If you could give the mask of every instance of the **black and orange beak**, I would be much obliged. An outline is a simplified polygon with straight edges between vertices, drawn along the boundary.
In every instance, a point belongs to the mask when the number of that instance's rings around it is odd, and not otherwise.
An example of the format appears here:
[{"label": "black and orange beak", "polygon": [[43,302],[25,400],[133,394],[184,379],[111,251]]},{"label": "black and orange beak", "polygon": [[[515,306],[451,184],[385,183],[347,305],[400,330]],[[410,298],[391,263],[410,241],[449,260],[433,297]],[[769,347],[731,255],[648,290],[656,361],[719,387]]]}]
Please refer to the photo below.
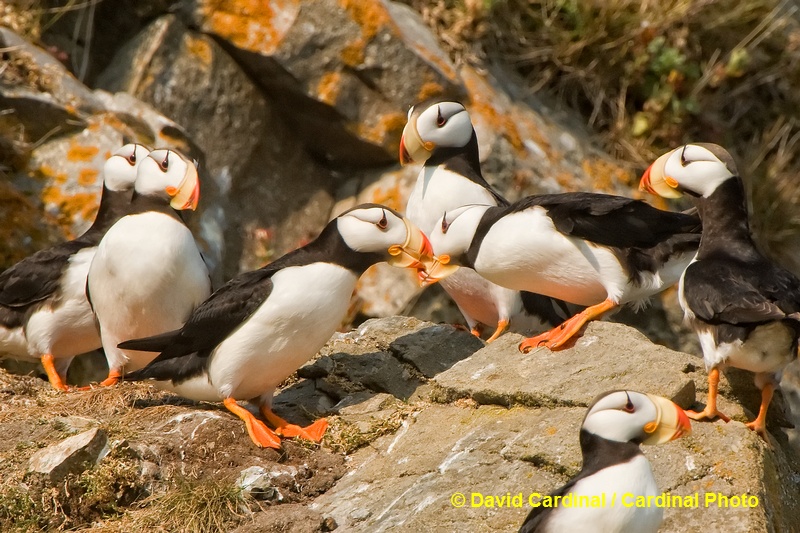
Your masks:
[{"label": "black and orange beak", "polygon": [[171,197],[170,205],[173,209],[180,210],[190,209],[195,211],[199,202],[200,194],[200,188],[199,179],[196,167],[193,164],[189,163],[183,179],[178,187],[167,187],[166,193]]},{"label": "black and orange beak", "polygon": [[388,263],[393,266],[401,268],[410,268],[418,270],[416,271],[424,270],[426,264],[432,260],[433,253],[431,243],[425,234],[407,218],[403,218],[407,233],[405,242],[401,245],[393,245],[389,248],[388,252],[390,256]]},{"label": "black and orange beak", "polygon": [[661,156],[652,164],[645,171],[640,181],[639,190],[652,194],[666,198],[678,198],[683,195],[678,189],[679,183],[665,173],[665,166],[668,158],[675,151],[671,151]]},{"label": "black and orange beak", "polygon": [[399,152],[400,163],[404,165],[414,161],[422,163],[430,157],[435,147],[434,143],[429,141],[427,142],[422,139],[416,127],[415,118],[408,121],[401,136]]},{"label": "black and orange beak", "polygon": [[641,442],[644,444],[659,444],[671,441],[687,435],[691,433],[691,424],[689,419],[682,408],[673,402],[663,397],[647,394],[647,397],[654,403],[657,413],[656,420],[651,421],[643,428],[648,437]]}]

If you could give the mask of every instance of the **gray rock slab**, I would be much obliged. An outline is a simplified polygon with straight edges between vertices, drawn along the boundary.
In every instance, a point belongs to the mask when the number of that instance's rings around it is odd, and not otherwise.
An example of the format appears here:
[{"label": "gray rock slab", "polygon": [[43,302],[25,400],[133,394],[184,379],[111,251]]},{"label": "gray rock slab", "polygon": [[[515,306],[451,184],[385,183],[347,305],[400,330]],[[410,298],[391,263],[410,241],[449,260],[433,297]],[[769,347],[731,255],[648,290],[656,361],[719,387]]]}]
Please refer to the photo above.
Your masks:
[{"label": "gray rock slab", "polygon": [[[524,503],[532,492],[546,494],[564,483],[581,468],[578,432],[586,409],[574,407],[541,408],[482,406],[477,409],[440,405],[427,407],[409,420],[393,435],[384,436],[352,456],[349,473],[332,489],[317,499],[309,508],[333,519],[348,531],[479,531],[514,531],[522,522],[531,507],[489,507],[471,504],[481,500],[480,495],[519,495]],[[692,435],[664,445],[643,447],[660,489],[674,495],[698,497],[698,508],[666,507],[662,533],[729,531],[783,531],[800,516],[800,498],[796,488],[797,474],[793,474],[791,460],[779,449],[772,449],[740,422],[695,423]],[[728,497],[746,495],[758,497],[758,507],[724,507],[710,501],[706,507],[706,494]],[[450,498],[457,492],[465,496],[467,504],[462,508],[453,507]]]},{"label": "gray rock slab", "polygon": [[523,354],[517,348],[523,337],[515,334],[507,334],[434,378],[435,383],[445,391],[445,398],[470,397],[479,403],[509,405],[518,403],[535,406],[544,405],[587,406],[598,394],[609,390],[626,388],[666,396],[686,409],[695,402],[695,380],[705,380],[705,373],[697,368],[702,362],[694,357],[652,344],[639,332],[627,326],[605,322],[592,322],[573,347],[555,352],[542,348]]},{"label": "gray rock slab", "polygon": [[103,457],[107,442],[107,434],[103,429],[95,428],[68,438],[61,442],[38,451],[31,457],[28,471],[46,476],[52,484],[58,483],[70,474],[77,474],[96,464]]},{"label": "gray rock slab", "polygon": [[457,362],[465,359],[484,347],[484,342],[477,338],[467,331],[459,330],[449,325],[430,325],[426,327],[399,337],[390,344],[390,349],[395,356],[404,361],[411,363],[424,375],[429,378],[449,369]]}]

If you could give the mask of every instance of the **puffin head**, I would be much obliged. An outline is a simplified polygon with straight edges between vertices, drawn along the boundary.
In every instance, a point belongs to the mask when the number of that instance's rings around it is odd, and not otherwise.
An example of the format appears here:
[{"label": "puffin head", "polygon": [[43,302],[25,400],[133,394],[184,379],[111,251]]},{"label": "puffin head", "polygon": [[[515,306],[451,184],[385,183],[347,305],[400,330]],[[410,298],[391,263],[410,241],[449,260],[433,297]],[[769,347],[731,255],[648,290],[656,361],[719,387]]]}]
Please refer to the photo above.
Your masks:
[{"label": "puffin head", "polygon": [[420,272],[420,278],[421,284],[426,285],[432,284],[445,278],[455,272],[463,262],[466,253],[470,247],[480,222],[489,205],[470,204],[444,213],[434,226],[429,238],[435,254],[431,261],[424,264],[424,272]]},{"label": "puffin head", "polygon": [[394,267],[422,269],[423,262],[430,262],[432,251],[430,243],[424,233],[406,218],[392,209],[378,204],[361,204],[339,215],[335,220],[338,231],[347,246],[354,251],[364,253],[377,254]]},{"label": "puffin head", "polygon": [[130,143],[125,145],[113,153],[106,161],[103,168],[103,183],[105,188],[111,191],[120,192],[133,190],[139,165],[147,156],[150,152],[150,149],[140,144]]},{"label": "puffin head", "polygon": [[200,195],[198,174],[195,164],[176,151],[168,149],[157,149],[152,151],[139,166],[135,184],[135,190],[138,194],[161,197],[169,201],[170,205],[177,210],[196,209]]},{"label": "puffin head", "polygon": [[469,114],[461,103],[438,98],[424,101],[410,108],[408,114],[408,120],[401,137],[399,153],[400,162],[404,165],[412,161],[424,163],[438,147],[457,148],[467,146],[474,133]]},{"label": "puffin head", "polygon": [[633,442],[639,444],[661,444],[689,434],[691,430],[691,424],[683,409],[671,401],[659,396],[624,390],[616,390],[601,394],[590,405],[582,425],[582,429],[607,440],[619,442]]},{"label": "puffin head", "polygon": [[697,197],[709,197],[724,181],[739,175],[734,160],[726,150],[716,144],[704,143],[693,143],[679,147],[661,156],[646,170],[641,179],[640,189],[666,198],[678,198],[684,193]]}]

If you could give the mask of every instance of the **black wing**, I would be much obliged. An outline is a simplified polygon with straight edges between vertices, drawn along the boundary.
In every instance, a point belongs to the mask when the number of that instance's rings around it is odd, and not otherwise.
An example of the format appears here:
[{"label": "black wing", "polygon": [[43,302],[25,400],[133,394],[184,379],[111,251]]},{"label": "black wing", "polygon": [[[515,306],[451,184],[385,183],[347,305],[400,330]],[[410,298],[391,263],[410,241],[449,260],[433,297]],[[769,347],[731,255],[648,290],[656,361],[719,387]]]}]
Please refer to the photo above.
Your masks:
[{"label": "black wing", "polygon": [[119,344],[119,348],[148,351],[161,351],[160,355],[151,364],[195,353],[200,357],[208,357],[215,347],[225,339],[238,327],[266,300],[272,289],[271,277],[275,270],[265,268],[240,274],[216,291],[204,302],[195,309],[185,325],[179,330],[151,337],[126,341]]},{"label": "black wing", "polygon": [[723,259],[707,259],[691,264],[686,271],[684,281],[684,297],[688,306],[698,318],[712,324],[748,325],[783,319],[800,312],[800,280],[789,272],[765,260],[745,263],[731,258]]},{"label": "black wing", "polygon": [[686,233],[699,235],[701,231],[701,223],[699,217],[689,214],[664,211],[653,207],[642,201],[619,196],[596,193],[577,192],[573,193],[551,194],[527,197],[514,204],[508,209],[508,213],[539,206],[545,209],[559,232],[586,240],[601,245],[619,248],[652,248],[675,234]]},{"label": "black wing", "polygon": [[76,240],[57,245],[48,249],[42,250],[30,256],[4,271],[0,276],[0,305],[20,309],[41,301],[49,297],[57,290],[61,276],[71,257],[82,249],[93,245],[89,243]]}]

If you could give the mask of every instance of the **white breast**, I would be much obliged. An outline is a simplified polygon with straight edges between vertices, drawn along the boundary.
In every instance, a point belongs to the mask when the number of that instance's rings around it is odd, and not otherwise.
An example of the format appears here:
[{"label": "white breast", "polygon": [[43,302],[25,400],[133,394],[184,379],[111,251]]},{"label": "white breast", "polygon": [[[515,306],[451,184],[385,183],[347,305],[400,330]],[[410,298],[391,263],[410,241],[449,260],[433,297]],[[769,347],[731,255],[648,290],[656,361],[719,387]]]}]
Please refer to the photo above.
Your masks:
[{"label": "white breast", "polygon": [[580,239],[569,237],[558,232],[543,208],[536,207],[505,216],[494,224],[483,239],[474,265],[478,273],[497,284],[514,289],[535,292],[582,305],[591,305],[599,303],[608,297],[620,302],[627,288],[627,276],[612,253],[605,248],[593,246]]},{"label": "white breast", "polygon": [[210,294],[210,283],[208,274],[192,235],[188,228],[170,216],[153,211],[124,217],[111,228],[101,242],[90,270],[88,284],[96,315],[100,324],[102,341],[110,366],[130,371],[143,367],[158,354],[118,349],[117,344],[125,340],[150,336],[180,328],[194,308]]},{"label": "white breast", "polygon": [[[425,233],[430,235],[436,223],[446,212],[468,204],[497,205],[496,199],[483,187],[458,174],[439,167],[423,167],[409,198],[405,215]],[[442,287],[454,300],[471,327],[477,322],[493,326],[501,319],[507,320],[522,309],[521,299],[516,291],[506,289],[488,281],[470,269],[463,268],[441,282]],[[522,324],[524,329],[529,324]]]},{"label": "white breast", "polygon": [[436,223],[446,212],[468,204],[497,205],[495,198],[483,187],[458,174],[439,167],[424,167],[420,173],[407,203],[406,216],[428,236]]},{"label": "white breast", "polygon": [[[627,493],[636,496],[657,496],[659,492],[648,460],[644,456],[640,455],[625,463],[604,469],[578,482],[570,492],[577,496],[593,496],[606,494],[604,507],[582,507],[560,508],[554,511],[548,521],[547,533],[579,532],[592,533],[656,533],[662,521],[663,509],[655,506],[645,507],[626,507],[622,505],[622,496]],[[616,498],[612,506],[612,496],[615,492]]]},{"label": "white breast", "polygon": [[[345,315],[358,278],[352,271],[336,265],[321,262],[308,265],[284,268],[273,276],[273,290],[265,302],[232,334],[212,352],[208,370],[208,377],[219,399],[230,397],[242,400],[265,396],[265,403],[269,404],[274,389],[314,355],[339,327]],[[196,383],[187,383],[185,390],[179,385],[171,389],[189,397],[197,388]]]},{"label": "white breast", "polygon": [[56,358],[67,358],[100,348],[100,337],[91,308],[85,295],[87,274],[96,251],[95,246],[81,250],[71,257],[60,280],[59,296],[49,305],[45,305],[31,314],[25,329],[32,357],[50,353]]}]

